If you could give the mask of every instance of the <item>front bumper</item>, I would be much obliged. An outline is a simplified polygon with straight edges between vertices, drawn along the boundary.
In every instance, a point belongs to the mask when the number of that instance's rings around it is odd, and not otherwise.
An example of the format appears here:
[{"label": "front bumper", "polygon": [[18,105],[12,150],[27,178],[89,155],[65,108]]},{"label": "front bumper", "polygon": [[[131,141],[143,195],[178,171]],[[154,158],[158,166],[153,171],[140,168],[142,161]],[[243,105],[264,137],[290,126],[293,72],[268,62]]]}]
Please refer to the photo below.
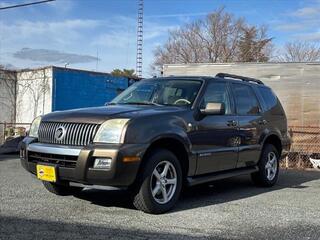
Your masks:
[{"label": "front bumper", "polygon": [[[33,174],[36,174],[36,164],[46,164],[55,165],[57,170],[57,182],[64,183],[72,182],[81,183],[85,185],[97,185],[121,187],[125,187],[129,186],[135,181],[143,155],[147,147],[145,144],[124,144],[120,145],[112,144],[94,144],[83,147],[75,147],[50,144],[44,144],[36,142],[36,139],[28,137],[23,141],[21,149],[21,163],[24,168]],[[93,167],[94,161],[97,158],[111,158],[111,168],[107,170],[105,169],[97,169]],[[125,162],[123,161],[124,157],[138,157],[136,161]],[[35,154],[38,158],[33,158]]]}]

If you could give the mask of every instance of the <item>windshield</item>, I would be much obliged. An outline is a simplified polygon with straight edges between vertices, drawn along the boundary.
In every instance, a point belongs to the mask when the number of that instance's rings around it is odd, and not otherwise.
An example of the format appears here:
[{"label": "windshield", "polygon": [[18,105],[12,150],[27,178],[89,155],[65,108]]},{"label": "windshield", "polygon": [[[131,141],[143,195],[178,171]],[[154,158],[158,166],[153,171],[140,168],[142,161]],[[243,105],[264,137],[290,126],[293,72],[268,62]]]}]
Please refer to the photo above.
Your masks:
[{"label": "windshield", "polygon": [[151,80],[143,80],[134,84],[127,89],[114,99],[110,104],[126,104],[165,105],[188,106],[192,105],[199,91],[202,82],[195,80],[185,80],[163,79],[153,79]]}]

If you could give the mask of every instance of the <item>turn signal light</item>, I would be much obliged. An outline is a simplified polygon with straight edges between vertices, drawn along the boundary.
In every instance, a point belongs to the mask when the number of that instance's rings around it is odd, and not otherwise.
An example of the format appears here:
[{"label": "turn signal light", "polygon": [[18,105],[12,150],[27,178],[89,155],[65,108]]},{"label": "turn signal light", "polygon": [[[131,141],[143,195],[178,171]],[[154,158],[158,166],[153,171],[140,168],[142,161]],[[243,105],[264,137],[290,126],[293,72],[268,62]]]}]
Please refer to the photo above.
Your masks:
[{"label": "turn signal light", "polygon": [[126,163],[135,162],[140,161],[140,157],[136,156],[127,156],[123,158],[123,162]]}]

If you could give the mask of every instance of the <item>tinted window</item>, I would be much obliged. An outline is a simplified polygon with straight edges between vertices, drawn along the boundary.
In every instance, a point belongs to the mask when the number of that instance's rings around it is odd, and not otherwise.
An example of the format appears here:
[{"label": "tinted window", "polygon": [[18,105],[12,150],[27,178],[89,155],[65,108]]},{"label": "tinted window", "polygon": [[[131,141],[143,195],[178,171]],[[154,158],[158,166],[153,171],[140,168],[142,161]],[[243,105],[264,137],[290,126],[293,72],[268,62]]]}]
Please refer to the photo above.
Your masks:
[{"label": "tinted window", "polygon": [[258,87],[258,89],[262,97],[267,109],[265,110],[269,110],[274,107],[277,103],[277,99],[272,90],[266,87]]},{"label": "tinted window", "polygon": [[254,93],[252,88],[250,86],[242,84],[233,84],[232,83],[235,100],[236,107],[237,109],[237,113],[240,115],[255,115],[259,113],[260,112],[259,105],[258,101]]},{"label": "tinted window", "polygon": [[223,103],[225,107],[225,112],[226,114],[230,114],[231,112],[230,101],[227,88],[227,83],[221,82],[213,82],[209,84],[204,95],[203,102],[202,100],[201,108],[206,108],[204,107],[208,104],[206,103]]}]

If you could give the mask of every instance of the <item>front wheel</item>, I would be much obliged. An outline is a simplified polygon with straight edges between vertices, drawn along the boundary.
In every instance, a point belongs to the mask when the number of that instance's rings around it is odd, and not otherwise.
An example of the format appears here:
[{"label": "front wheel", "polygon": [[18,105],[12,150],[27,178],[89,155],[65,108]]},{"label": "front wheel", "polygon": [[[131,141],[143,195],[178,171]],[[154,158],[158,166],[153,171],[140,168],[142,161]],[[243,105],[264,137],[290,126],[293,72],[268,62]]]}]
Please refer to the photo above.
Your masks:
[{"label": "front wheel", "polygon": [[178,199],[182,188],[182,172],[180,163],[174,154],[167,150],[162,149],[155,151],[148,157],[139,185],[134,196],[133,204],[138,209],[148,213],[158,214],[163,213],[169,210],[174,206]]},{"label": "front wheel", "polygon": [[255,173],[252,174],[252,179],[255,184],[261,186],[266,187],[270,187],[274,185],[276,183],[278,179],[279,169],[279,154],[277,150],[274,145],[270,144],[267,144],[263,149],[261,156],[261,158],[258,164],[259,171]]}]

